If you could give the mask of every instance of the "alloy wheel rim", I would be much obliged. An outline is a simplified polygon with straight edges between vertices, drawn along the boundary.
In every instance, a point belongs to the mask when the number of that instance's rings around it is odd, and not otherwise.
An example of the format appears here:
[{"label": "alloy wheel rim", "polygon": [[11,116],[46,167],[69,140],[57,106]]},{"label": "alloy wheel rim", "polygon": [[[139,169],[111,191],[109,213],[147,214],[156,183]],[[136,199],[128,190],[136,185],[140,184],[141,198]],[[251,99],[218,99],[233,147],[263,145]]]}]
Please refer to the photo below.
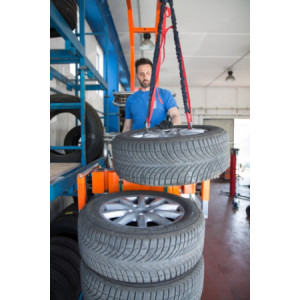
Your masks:
[{"label": "alloy wheel rim", "polygon": [[159,129],[153,130],[149,129],[144,131],[145,132],[133,133],[130,137],[137,138],[164,138],[180,136],[191,136],[204,133],[207,130],[203,129],[198,129],[194,128],[190,129],[184,128],[172,128],[168,129]]},{"label": "alloy wheel rim", "polygon": [[140,228],[146,228],[156,226],[165,226],[173,224],[179,221],[184,216],[185,212],[184,208],[177,202],[161,196],[156,197],[151,195],[144,194],[142,195],[133,195],[120,197],[112,199],[102,204],[99,211],[100,215],[108,221],[121,226],[128,226]]}]

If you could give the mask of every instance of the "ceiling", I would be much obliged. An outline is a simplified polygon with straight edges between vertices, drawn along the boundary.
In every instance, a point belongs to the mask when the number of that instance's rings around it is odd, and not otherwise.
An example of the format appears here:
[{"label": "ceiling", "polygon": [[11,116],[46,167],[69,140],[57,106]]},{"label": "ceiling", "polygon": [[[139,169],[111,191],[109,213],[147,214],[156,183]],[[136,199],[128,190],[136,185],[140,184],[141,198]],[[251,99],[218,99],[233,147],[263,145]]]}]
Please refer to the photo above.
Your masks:
[{"label": "ceiling", "polygon": [[[250,87],[250,0],[173,0],[177,24],[187,77],[189,87]],[[127,10],[126,0],[107,0],[128,66],[130,66],[130,49]],[[166,57],[160,71],[160,86],[180,86],[179,68],[176,56],[173,31],[169,29],[166,41]],[[156,0],[131,0],[135,27],[154,27],[156,14]],[[154,51],[139,51],[139,45],[142,39],[142,34],[135,34],[135,58],[146,57],[152,60]],[[232,82],[226,81],[227,71],[231,67],[236,80]],[[168,17],[167,26],[171,25],[171,21]],[[151,39],[154,43],[154,35],[152,34]]]}]

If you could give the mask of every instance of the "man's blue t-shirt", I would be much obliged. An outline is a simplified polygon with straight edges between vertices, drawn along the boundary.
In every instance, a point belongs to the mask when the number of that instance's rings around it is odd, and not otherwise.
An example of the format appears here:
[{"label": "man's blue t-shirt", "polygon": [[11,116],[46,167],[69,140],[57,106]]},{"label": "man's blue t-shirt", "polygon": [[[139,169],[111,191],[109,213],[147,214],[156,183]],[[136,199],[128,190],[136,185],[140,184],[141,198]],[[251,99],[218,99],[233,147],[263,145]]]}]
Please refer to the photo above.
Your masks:
[{"label": "man's blue t-shirt", "polygon": [[[132,119],[132,130],[144,128],[147,115],[149,95],[150,91],[143,91],[139,90],[129,97],[126,102],[125,111],[125,119]],[[165,120],[169,109],[173,107],[177,107],[177,104],[175,100],[170,91],[160,88],[159,87],[155,94],[155,102],[152,117],[150,123],[150,127],[155,127],[155,125],[159,125],[161,121]],[[158,97],[157,92],[159,93],[160,98],[163,103],[161,103]]]}]

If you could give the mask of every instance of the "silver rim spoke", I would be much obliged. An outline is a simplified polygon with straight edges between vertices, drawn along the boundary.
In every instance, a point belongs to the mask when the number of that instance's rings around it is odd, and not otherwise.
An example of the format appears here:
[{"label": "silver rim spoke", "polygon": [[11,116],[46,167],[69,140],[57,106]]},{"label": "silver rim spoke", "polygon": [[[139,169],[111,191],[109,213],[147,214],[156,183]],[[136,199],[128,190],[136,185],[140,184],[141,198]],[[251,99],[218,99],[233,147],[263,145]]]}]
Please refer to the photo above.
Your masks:
[{"label": "silver rim spoke", "polygon": [[164,197],[157,197],[145,194],[140,195],[135,195],[128,197],[123,197],[112,199],[101,205],[100,210],[100,215],[109,221],[122,226],[131,226],[141,228],[146,228],[152,226],[164,226],[178,222],[183,217],[185,212],[183,207],[178,203],[172,200],[170,200]]},{"label": "silver rim spoke", "polygon": [[161,198],[163,197],[159,198],[158,198],[151,202],[150,205],[152,209],[165,203],[166,199],[167,198]]},{"label": "silver rim spoke", "polygon": [[146,197],[143,195],[139,195],[138,198],[138,205],[140,209],[145,209],[146,207]]},{"label": "silver rim spoke", "polygon": [[170,210],[174,211],[178,210],[180,206],[178,205],[180,204],[174,203],[169,203],[171,204],[167,203],[169,204],[163,204],[156,207],[155,209],[164,210]]},{"label": "silver rim spoke", "polygon": [[146,228],[147,226],[147,224],[146,219],[144,214],[140,214],[138,217],[137,224],[138,222],[138,227],[142,228]]},{"label": "silver rim spoke", "polygon": [[128,213],[122,217],[117,219],[112,222],[117,223],[121,225],[126,225],[134,220],[138,219],[137,218],[137,214],[135,213]]},{"label": "silver rim spoke", "polygon": [[108,203],[106,206],[107,211],[113,211],[122,210],[126,210],[128,209],[128,205],[126,205],[119,203]]},{"label": "silver rim spoke", "polygon": [[183,213],[179,212],[170,211],[162,210],[164,211],[156,210],[155,213],[160,216],[166,218],[168,218],[175,219],[183,215]]},{"label": "silver rim spoke", "polygon": [[110,219],[122,217],[128,213],[128,211],[126,210],[121,210],[117,211],[112,211],[104,212],[103,215],[108,219]]},{"label": "silver rim spoke", "polygon": [[127,198],[120,198],[120,202],[125,205],[129,207],[134,207],[134,203]]},{"label": "silver rim spoke", "polygon": [[151,220],[151,221],[156,223],[160,225],[165,225],[172,224],[173,222],[157,214],[153,213],[149,213],[148,216]]}]

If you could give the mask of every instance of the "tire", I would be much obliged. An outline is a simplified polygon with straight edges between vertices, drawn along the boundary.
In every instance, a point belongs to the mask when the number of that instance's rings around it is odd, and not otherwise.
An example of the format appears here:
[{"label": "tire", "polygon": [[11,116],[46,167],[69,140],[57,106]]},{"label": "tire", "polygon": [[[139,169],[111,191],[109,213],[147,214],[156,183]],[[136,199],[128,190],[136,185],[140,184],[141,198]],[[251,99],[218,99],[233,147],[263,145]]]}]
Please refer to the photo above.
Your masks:
[{"label": "tire", "polygon": [[50,269],[50,299],[53,300],[72,300],[74,299],[73,295],[72,286],[68,279],[66,275],[57,270],[55,267],[51,266]]},{"label": "tire", "polygon": [[250,218],[250,205],[246,207],[246,213],[248,218]]},{"label": "tire", "polygon": [[68,237],[76,241],[78,240],[78,231],[77,227],[78,223],[78,214],[71,214],[69,215],[64,215],[60,216],[53,220],[50,224],[50,237],[60,236],[67,237]]},{"label": "tire", "polygon": [[[59,289],[59,293],[56,297],[50,298],[54,300],[59,299],[72,299],[77,300],[79,297],[81,292],[80,281],[80,257],[76,255],[73,251],[63,246],[59,245],[50,245],[50,294],[54,294],[57,289]],[[63,285],[59,284],[55,281],[59,278],[63,280]]]},{"label": "tire", "polygon": [[[51,242],[50,243],[50,255],[53,259],[50,264],[56,264],[57,262],[58,267],[56,268],[62,271],[63,274],[65,271],[67,276],[68,274],[68,278],[72,279],[71,281],[77,292],[78,292],[78,284],[80,287],[80,262],[81,260],[79,255],[74,252],[74,250],[69,248],[64,245]],[[68,273],[66,267],[70,266],[73,268],[69,267],[70,271]],[[80,288],[79,291],[80,293]]]},{"label": "tire", "polygon": [[66,207],[50,224],[50,237],[60,236],[69,237],[76,240],[77,242],[78,232],[77,228],[78,220],[78,204],[75,202]]},{"label": "tire", "polygon": [[[123,282],[138,283],[151,283],[165,281],[179,276],[191,270],[198,262],[202,254],[204,239],[205,222],[203,214],[194,202],[172,194],[150,191],[129,191],[131,192],[115,193],[95,197],[80,211],[78,222],[78,241],[81,257],[92,270],[104,277]],[[127,224],[122,225],[117,223],[125,218],[114,218],[114,206],[117,213],[122,209],[127,212],[125,219],[129,218]],[[135,222],[130,220],[133,215],[129,209],[135,210],[136,217],[140,215],[147,220],[146,224]],[[111,221],[104,216],[110,208]],[[153,200],[163,202],[155,208]],[[158,225],[162,219],[170,224]],[[143,209],[145,202],[148,206],[148,212]],[[168,206],[168,215],[164,216],[165,211]],[[142,200],[145,195],[146,202]],[[129,202],[127,206],[123,202]],[[161,214],[162,218],[156,216]]]},{"label": "tire", "polygon": [[[76,126],[69,131],[65,137],[64,142],[64,146],[78,146],[81,138],[81,126]],[[65,153],[68,154],[74,152],[74,150],[65,150]],[[90,145],[86,144],[86,148],[89,148],[89,146]],[[89,140],[88,138],[87,140]]]},{"label": "tire", "polygon": [[[228,136],[225,130],[221,128],[213,126],[197,126],[193,126],[193,131],[187,130],[185,126],[176,126],[171,129],[163,130],[156,128],[152,128],[147,132],[156,136],[151,138],[142,135],[147,133],[144,129],[126,132],[116,136],[112,142],[112,146],[114,167],[120,178],[138,184],[156,186],[163,186],[182,185],[195,183],[218,177],[229,165],[229,149]],[[202,134],[201,130],[206,130]]]},{"label": "tire", "polygon": [[[103,144],[104,130],[102,122],[94,108],[90,104],[86,102],[85,104],[86,114],[86,158],[88,163],[100,157],[103,151]],[[61,154],[55,151],[50,151],[50,162],[81,162],[81,150],[75,150],[65,154]],[[50,98],[51,103],[76,103],[80,102],[80,98],[72,95],[56,94],[58,95],[51,95]],[[50,119],[61,113],[68,113],[73,114],[76,118],[81,119],[80,113],[80,109],[51,109],[50,112]]]},{"label": "tire", "polygon": [[93,300],[95,299],[104,300],[108,299],[113,300],[148,300],[152,299],[159,300],[199,300],[201,297],[203,287],[204,271],[204,261],[202,256],[194,268],[184,275],[168,281],[159,283],[141,284],[123,284],[125,283],[110,280],[99,275],[94,272],[82,261],[81,264],[81,282],[83,298],[86,300]]},{"label": "tire", "polygon": [[[77,7],[76,0],[52,0],[53,3],[62,16],[70,27],[72,31],[76,28],[77,20]],[[51,38],[56,37],[60,37],[60,35],[54,28],[50,28],[50,36]]]},{"label": "tire", "polygon": [[80,254],[78,244],[78,242],[73,239],[67,237],[61,236],[55,236],[50,238],[50,244],[53,245],[57,245],[62,246],[68,249],[74,253],[80,258]]},{"label": "tire", "polygon": [[[67,133],[67,134],[64,140],[64,146],[78,146],[80,145],[81,133],[81,126],[77,126],[73,128]],[[90,142],[93,138],[93,133],[92,136],[87,136],[86,150],[90,148]],[[102,145],[99,149],[98,155],[97,153],[96,158],[101,157],[103,153],[104,146],[104,142],[103,143],[103,147]],[[65,153],[68,154],[73,152],[77,150],[65,150]]]}]

